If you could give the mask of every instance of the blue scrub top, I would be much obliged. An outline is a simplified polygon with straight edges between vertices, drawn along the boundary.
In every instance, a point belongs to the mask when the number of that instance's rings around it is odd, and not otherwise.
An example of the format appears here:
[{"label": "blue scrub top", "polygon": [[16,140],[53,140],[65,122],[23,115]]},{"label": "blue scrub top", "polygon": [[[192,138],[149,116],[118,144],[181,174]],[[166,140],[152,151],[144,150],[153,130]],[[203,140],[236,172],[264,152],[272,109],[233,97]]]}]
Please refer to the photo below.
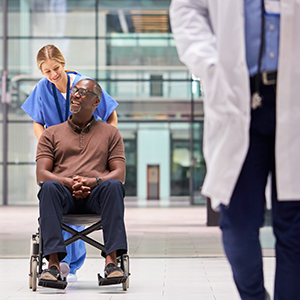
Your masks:
[{"label": "blue scrub top", "polygon": [[[21,107],[34,121],[42,125],[46,125],[48,127],[59,124],[61,123],[55,102],[52,89],[52,83],[44,77],[38,83],[32,92],[26,100]],[[96,120],[100,118],[102,120],[106,122],[109,117],[119,104],[102,88],[102,96],[99,104],[94,113]],[[57,88],[57,96],[63,118],[65,116],[66,100]],[[73,82],[72,87],[77,84],[77,82],[81,80],[89,77],[80,74],[74,71],[67,71],[67,74],[77,74]],[[71,113],[69,111],[69,116]]]}]

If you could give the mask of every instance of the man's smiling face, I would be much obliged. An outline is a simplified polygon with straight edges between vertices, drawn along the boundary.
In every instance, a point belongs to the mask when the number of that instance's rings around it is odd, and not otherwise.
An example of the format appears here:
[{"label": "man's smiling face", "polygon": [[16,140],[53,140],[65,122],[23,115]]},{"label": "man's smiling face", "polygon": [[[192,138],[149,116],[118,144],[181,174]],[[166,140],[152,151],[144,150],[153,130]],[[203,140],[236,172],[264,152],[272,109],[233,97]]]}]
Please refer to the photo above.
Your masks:
[{"label": "man's smiling face", "polygon": [[73,114],[77,114],[83,110],[87,110],[91,109],[93,111],[97,105],[95,105],[95,100],[99,98],[94,94],[94,82],[91,80],[87,80],[85,79],[80,81],[71,89],[70,106],[70,110]]}]

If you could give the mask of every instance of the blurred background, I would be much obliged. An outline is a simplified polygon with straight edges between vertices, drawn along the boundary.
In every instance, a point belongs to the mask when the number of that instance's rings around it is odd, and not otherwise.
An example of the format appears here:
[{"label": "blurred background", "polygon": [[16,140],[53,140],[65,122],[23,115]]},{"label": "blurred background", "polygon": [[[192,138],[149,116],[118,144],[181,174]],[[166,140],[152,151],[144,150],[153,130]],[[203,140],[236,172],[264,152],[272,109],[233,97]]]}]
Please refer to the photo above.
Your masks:
[{"label": "blurred background", "polygon": [[[1,72],[0,135],[0,263],[3,274],[0,299],[23,299],[31,293],[27,286],[29,239],[37,227],[38,205],[35,169],[35,157],[37,142],[33,132],[33,120],[20,108],[39,80],[43,77],[36,65],[36,56],[39,49],[47,44],[53,44],[60,49],[66,60],[66,69],[72,69],[96,79],[103,88],[117,101],[118,127],[124,140],[126,161],[126,177],[125,218],[134,278],[133,288],[128,296],[136,295],[134,299],[166,299],[181,299],[187,295],[192,299],[199,299],[199,294],[204,299],[239,299],[232,281],[230,267],[224,257],[218,220],[220,214],[213,212],[200,192],[206,170],[202,152],[203,118],[203,96],[199,79],[194,78],[179,60],[171,31],[168,11],[171,0],[0,0],[0,68]],[[270,226],[262,228],[260,234],[264,256],[273,258],[266,277],[267,287],[272,291],[274,267],[274,240]],[[87,291],[83,274],[91,273],[91,267],[97,264],[88,260],[80,274],[81,283],[68,290],[72,298],[80,299],[88,293],[95,299],[95,290]],[[88,258],[99,257],[99,252],[88,248]],[[192,275],[181,277],[188,270],[192,270]],[[119,295],[108,293],[109,300]],[[24,276],[16,276],[16,270]]]},{"label": "blurred background", "polygon": [[202,153],[202,138],[203,120],[202,95],[199,80],[193,78],[186,67],[179,61],[170,27],[168,11],[171,0],[9,0],[5,9],[4,0],[0,0],[0,63],[2,72],[0,128],[0,205],[38,205],[35,173],[35,155],[37,142],[33,132],[31,118],[26,115],[20,107],[26,99],[42,76],[36,65],[36,54],[41,47],[47,44],[54,44],[61,50],[66,60],[66,69],[72,69],[96,79],[100,84],[119,104],[117,111],[119,122],[118,127],[124,139],[127,164],[126,191],[126,202],[134,205],[145,206],[154,203],[164,206],[181,205],[205,205],[205,200],[199,192],[206,171]]}]

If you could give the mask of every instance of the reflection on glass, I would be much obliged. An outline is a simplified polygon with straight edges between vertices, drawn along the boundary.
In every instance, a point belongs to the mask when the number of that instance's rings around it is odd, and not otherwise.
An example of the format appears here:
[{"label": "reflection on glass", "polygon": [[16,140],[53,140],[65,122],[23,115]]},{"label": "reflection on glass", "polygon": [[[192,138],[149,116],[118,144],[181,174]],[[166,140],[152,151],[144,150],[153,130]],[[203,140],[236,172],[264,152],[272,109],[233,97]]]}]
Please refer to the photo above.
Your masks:
[{"label": "reflection on glass", "polygon": [[[205,172],[205,166],[202,153],[203,102],[198,82],[191,82],[191,76],[188,70],[179,60],[170,27],[168,14],[169,0],[134,1],[124,0],[89,0],[75,1],[65,0],[29,1],[9,1],[8,32],[9,37],[8,48],[9,91],[11,100],[9,107],[9,148],[8,152],[9,164],[9,204],[28,203],[35,203],[35,167],[34,163],[36,142],[32,132],[32,120],[20,108],[23,103],[42,76],[36,65],[36,55],[39,49],[46,44],[53,43],[62,51],[66,59],[66,69],[72,69],[96,79],[111,96],[119,102],[117,110],[120,130],[124,141],[126,160],[126,195],[137,197],[139,192],[138,171],[143,167],[138,164],[139,155],[143,155],[139,146],[139,139],[141,132],[153,133],[157,125],[164,128],[166,134],[165,149],[160,149],[161,145],[154,133],[151,145],[165,154],[168,167],[159,169],[161,173],[167,172],[170,186],[169,196],[190,196],[191,180],[195,194],[200,190]],[[192,138],[190,125],[192,115],[195,121]],[[147,131],[141,130],[147,121]],[[0,124],[0,139],[2,134],[2,124]],[[193,112],[191,102],[192,96],[194,101]],[[4,43],[0,39],[0,48]]]}]

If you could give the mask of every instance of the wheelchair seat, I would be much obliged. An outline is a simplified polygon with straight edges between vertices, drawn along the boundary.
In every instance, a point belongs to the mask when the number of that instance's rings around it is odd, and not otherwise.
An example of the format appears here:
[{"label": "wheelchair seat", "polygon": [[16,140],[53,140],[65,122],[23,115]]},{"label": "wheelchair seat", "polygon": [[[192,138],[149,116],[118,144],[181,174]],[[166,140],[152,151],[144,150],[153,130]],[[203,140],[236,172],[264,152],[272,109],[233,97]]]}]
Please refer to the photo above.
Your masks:
[{"label": "wheelchair seat", "polygon": [[99,221],[101,221],[101,215],[95,214],[69,214],[67,215],[63,215],[63,220],[62,218],[63,223],[71,225],[75,225],[84,226],[96,223]]},{"label": "wheelchair seat", "polygon": [[[66,246],[80,239],[94,247],[100,250],[103,257],[106,257],[105,246],[94,239],[86,236],[95,231],[102,230],[101,215],[95,214],[70,214],[66,215],[63,215],[62,222],[62,229],[71,234],[72,236],[64,241]],[[39,227],[37,233],[32,235],[31,244],[29,286],[33,291],[36,291],[37,285],[37,280],[39,286],[62,289],[66,288],[67,284],[66,280],[59,282],[49,282],[49,280],[42,280],[40,277],[43,271],[42,267],[43,265],[43,244],[40,229]],[[118,264],[127,276],[125,280],[111,280],[106,278],[102,278],[98,273],[98,286],[116,284],[122,284],[124,292],[129,288],[129,256],[125,254],[117,258]],[[80,232],[70,227],[69,225],[89,226]]]},{"label": "wheelchair seat", "polygon": [[[65,245],[67,246],[76,241],[80,239],[98,249],[101,250],[101,254],[105,259],[106,255],[105,250],[105,246],[87,236],[89,234],[95,231],[102,229],[101,219],[101,215],[93,214],[70,214],[66,215],[63,215],[62,224],[62,229],[73,235],[65,241]],[[85,226],[90,225],[86,228],[80,232],[67,225]]]}]

